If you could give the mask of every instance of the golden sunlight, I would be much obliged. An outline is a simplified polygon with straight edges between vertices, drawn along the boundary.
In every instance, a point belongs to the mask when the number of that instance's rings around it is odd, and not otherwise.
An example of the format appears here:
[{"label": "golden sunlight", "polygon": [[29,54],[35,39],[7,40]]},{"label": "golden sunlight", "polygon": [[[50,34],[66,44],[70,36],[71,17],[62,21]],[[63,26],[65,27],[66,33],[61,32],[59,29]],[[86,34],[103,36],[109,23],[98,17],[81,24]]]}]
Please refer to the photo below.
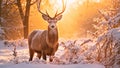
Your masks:
[{"label": "golden sunlight", "polygon": [[99,3],[101,1],[99,0],[95,0],[93,1]]},{"label": "golden sunlight", "polygon": [[[97,13],[97,9],[100,7],[98,5],[101,0],[89,0],[89,7],[87,7],[87,4],[86,6],[88,0],[64,0],[64,4],[66,5],[66,9],[64,13],[62,14],[63,16],[61,20],[59,21],[58,21],[57,25],[58,23],[59,36],[62,37],[67,38],[78,37],[82,37],[86,36],[86,31],[87,29],[91,29],[91,25],[87,24],[91,22],[92,22],[92,16],[93,16]],[[43,20],[41,15],[38,11],[36,7],[36,5],[33,7],[31,7],[31,13],[32,11],[30,18],[30,33],[33,30],[37,29],[41,29],[42,30],[47,29],[47,27],[48,23],[44,20]],[[58,9],[58,13],[61,12],[63,7],[62,0],[42,0],[43,3],[41,5],[41,9],[44,13],[47,10],[48,13],[51,17],[55,15],[55,14]],[[86,25],[90,25],[88,26],[86,28]],[[96,3],[98,4],[93,4]]]}]

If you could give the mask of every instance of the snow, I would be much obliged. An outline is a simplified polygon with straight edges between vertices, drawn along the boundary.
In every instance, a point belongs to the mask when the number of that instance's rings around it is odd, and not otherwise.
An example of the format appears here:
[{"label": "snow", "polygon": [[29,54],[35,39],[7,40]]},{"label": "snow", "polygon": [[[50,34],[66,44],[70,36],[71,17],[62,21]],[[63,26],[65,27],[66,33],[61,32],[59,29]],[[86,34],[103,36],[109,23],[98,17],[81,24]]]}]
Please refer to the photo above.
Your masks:
[{"label": "snow", "polygon": [[[101,64],[96,62],[93,63],[85,62],[88,61],[83,58],[84,55],[81,56],[79,53],[78,54],[79,50],[78,52],[74,52],[75,49],[76,51],[76,47],[71,46],[71,44],[73,44],[79,48],[78,46],[83,43],[80,42],[84,40],[78,40],[74,41],[68,40],[70,41],[63,42],[61,43],[60,41],[60,45],[57,52],[56,51],[55,57],[53,61],[54,62],[44,61],[43,59],[39,60],[36,56],[36,53],[33,59],[34,60],[30,62],[28,61],[29,57],[29,52],[27,44],[27,40],[21,39],[23,40],[16,40],[8,41],[6,40],[0,41],[0,68],[22,68],[20,67],[25,68],[42,68],[40,67],[45,68],[43,67],[48,68],[105,68],[104,65]],[[69,53],[70,58],[71,56],[72,55],[76,53],[78,53],[76,56],[78,56],[77,60],[73,55],[73,58],[71,62],[70,59],[66,59],[68,60],[65,59],[69,56],[68,55],[67,53],[66,55],[67,49]],[[73,62],[80,59],[83,59],[81,60],[79,61],[81,62],[75,62],[75,63]],[[64,44],[65,42],[66,46],[64,47],[63,43]],[[68,50],[68,49],[72,49],[72,51]],[[16,51],[15,49],[16,47]],[[16,52],[16,56],[15,54]],[[92,46],[92,43],[91,44]],[[70,48],[71,47],[73,48]]]},{"label": "snow", "polygon": [[[118,11],[112,11],[106,10],[108,11],[102,11],[101,9],[97,11],[99,11],[99,13],[104,17],[95,19],[93,20],[95,21],[99,24],[95,25],[95,28],[98,30],[94,33],[96,34],[95,37],[97,38],[96,43],[97,41],[96,46],[100,46],[98,47],[97,47],[99,52],[98,54],[100,58],[100,60],[98,57],[98,61],[99,60],[106,66],[108,67],[106,68],[120,68],[120,62],[119,64],[120,60],[120,59],[119,55],[120,57],[120,51],[119,53],[120,49],[120,25],[119,27],[120,19],[120,12]],[[114,14],[111,13],[114,12]],[[96,50],[96,47],[95,48]]]},{"label": "snow", "polygon": [[95,64],[78,64],[64,65],[59,65],[45,64],[32,64],[20,63],[22,64],[9,65],[11,64],[6,65],[8,64],[4,65],[0,65],[0,68],[22,68],[20,67],[25,68],[105,68],[101,65]]}]

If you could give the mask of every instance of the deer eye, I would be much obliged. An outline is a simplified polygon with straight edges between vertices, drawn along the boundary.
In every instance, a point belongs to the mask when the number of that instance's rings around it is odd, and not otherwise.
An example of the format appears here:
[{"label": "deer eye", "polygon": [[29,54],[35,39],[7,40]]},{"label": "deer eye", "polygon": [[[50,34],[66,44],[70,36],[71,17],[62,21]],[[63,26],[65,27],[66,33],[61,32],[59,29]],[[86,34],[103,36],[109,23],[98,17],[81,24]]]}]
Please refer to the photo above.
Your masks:
[{"label": "deer eye", "polygon": [[48,21],[50,21],[49,17],[47,20]]}]

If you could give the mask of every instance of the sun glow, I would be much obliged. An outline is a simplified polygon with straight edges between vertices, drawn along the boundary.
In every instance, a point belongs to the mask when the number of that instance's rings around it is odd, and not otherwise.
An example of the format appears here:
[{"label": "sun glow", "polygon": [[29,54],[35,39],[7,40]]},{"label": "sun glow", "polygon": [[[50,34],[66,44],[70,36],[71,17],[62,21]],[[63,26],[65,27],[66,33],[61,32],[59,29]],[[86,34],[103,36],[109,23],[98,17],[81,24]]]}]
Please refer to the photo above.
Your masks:
[{"label": "sun glow", "polygon": [[[59,21],[58,21],[57,25],[58,23],[59,35],[61,37],[68,38],[72,37],[76,37],[84,35],[85,31],[87,31],[84,29],[89,27],[90,26],[86,27],[85,26],[86,24],[84,23],[86,23],[88,18],[90,18],[90,15],[94,15],[96,12],[95,13],[95,8],[99,8],[95,5],[94,6],[93,4],[96,3],[98,4],[101,0],[63,0],[66,7],[66,9],[64,13],[62,14],[63,16],[61,20]],[[60,11],[61,12],[63,7],[62,0],[42,0],[41,6],[41,10],[45,13],[46,9],[48,13],[52,18],[55,14],[57,10],[59,14]],[[47,29],[48,22],[47,24],[46,21],[42,19],[42,18],[41,14],[37,11],[36,5],[30,9],[32,9],[32,12],[36,12],[31,16],[30,23],[30,32],[35,29]],[[89,1],[90,4],[89,5],[92,3],[93,7],[92,5],[92,8],[91,6],[87,7],[87,1]]]},{"label": "sun glow", "polygon": [[93,1],[99,3],[101,0],[95,0]]}]

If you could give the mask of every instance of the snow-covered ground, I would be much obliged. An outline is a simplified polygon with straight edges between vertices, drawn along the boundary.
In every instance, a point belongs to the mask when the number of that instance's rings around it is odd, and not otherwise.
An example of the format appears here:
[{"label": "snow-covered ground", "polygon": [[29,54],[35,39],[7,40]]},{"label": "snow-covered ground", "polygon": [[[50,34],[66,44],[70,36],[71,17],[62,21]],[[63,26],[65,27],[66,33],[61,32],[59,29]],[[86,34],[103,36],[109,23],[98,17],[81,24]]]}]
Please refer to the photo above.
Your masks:
[{"label": "snow-covered ground", "polygon": [[[28,60],[29,58],[29,54],[28,47],[26,41],[26,40],[22,40],[17,41],[0,41],[0,68],[22,68],[20,67],[25,68],[105,68],[104,66],[98,63],[94,62],[92,64],[90,63],[86,63],[84,62],[83,64],[83,60],[79,61],[82,63],[68,63],[65,59],[67,58],[68,59],[66,55],[64,55],[66,51],[65,52],[65,47],[62,45],[65,43],[60,44],[59,48],[58,49],[58,50],[55,55],[58,58],[55,58],[56,60],[55,60],[52,62],[41,60],[39,60],[36,56],[36,55],[34,56],[33,61],[29,62]],[[69,43],[72,41],[68,41],[64,44],[68,45],[72,43]],[[63,60],[62,63],[60,60]],[[57,59],[60,59],[59,60],[58,62]],[[16,49],[16,50],[13,49],[17,48]],[[16,57],[15,55],[16,53]],[[69,62],[71,62],[70,60]]]},{"label": "snow-covered ground", "polygon": [[21,63],[19,64],[11,64],[13,65],[8,64],[0,65],[0,68],[22,68],[20,67],[25,68],[104,68],[104,66],[96,64],[78,64],[64,65],[60,65],[46,64],[31,64]]}]

